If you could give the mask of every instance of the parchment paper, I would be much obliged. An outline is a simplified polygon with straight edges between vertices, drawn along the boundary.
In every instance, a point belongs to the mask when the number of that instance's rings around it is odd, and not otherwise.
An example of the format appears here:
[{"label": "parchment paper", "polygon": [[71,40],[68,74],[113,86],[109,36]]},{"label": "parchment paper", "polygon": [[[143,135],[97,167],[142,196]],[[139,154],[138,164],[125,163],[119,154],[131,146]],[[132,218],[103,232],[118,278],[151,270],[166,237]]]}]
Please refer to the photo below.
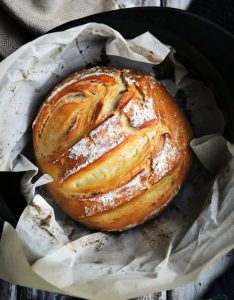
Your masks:
[{"label": "parchment paper", "polygon": [[[165,289],[171,289],[196,279],[201,271],[213,260],[233,248],[234,216],[234,204],[232,197],[234,186],[234,161],[222,136],[224,121],[221,113],[215,104],[215,97],[204,84],[188,77],[187,71],[174,57],[172,48],[164,45],[148,32],[127,42],[120,34],[109,27],[102,24],[91,23],[62,32],[48,34],[24,46],[10,56],[0,64],[0,129],[0,171],[27,171],[22,181],[22,192],[29,203],[20,218],[16,230],[6,223],[3,232],[0,243],[0,277],[14,283],[91,299],[121,299],[125,299]],[[195,154],[201,160],[195,159],[191,173],[182,190],[162,214],[146,224],[122,233],[110,233],[92,232],[70,219],[60,210],[49,196],[44,185],[52,179],[47,175],[39,176],[37,168],[34,164],[31,140],[31,125],[45,96],[55,85],[69,74],[82,68],[103,63],[114,66],[135,68],[154,73],[154,67],[165,59],[169,59],[175,69],[175,76],[162,81],[179,103],[178,90],[182,90],[184,94],[183,109],[188,114],[196,137],[191,144]]]}]

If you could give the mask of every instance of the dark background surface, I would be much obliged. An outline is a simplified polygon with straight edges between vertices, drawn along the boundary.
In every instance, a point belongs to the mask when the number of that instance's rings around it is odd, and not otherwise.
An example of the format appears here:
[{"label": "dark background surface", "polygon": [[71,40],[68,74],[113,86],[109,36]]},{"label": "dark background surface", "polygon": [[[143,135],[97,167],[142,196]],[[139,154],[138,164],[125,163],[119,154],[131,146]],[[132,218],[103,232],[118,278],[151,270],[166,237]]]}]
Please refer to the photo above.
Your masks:
[{"label": "dark background surface", "polygon": [[[234,0],[194,0],[188,10],[213,22],[221,26],[234,35]],[[19,190],[19,179],[22,174],[4,174],[4,180],[5,184],[1,185],[1,194],[10,209],[4,208],[4,202],[0,200],[0,212],[4,212],[3,217],[15,225],[18,216],[22,212],[25,202],[23,198],[17,200],[17,205],[11,200],[15,198],[15,192]],[[0,299],[27,299],[60,299],[58,300],[78,299],[78,298],[56,295],[52,293],[30,289],[13,285],[0,280]],[[234,293],[232,285],[234,281],[234,270],[232,266],[230,266],[230,270],[226,273],[218,281],[214,282],[212,286],[208,288],[206,296],[207,298],[218,294],[219,293],[224,293],[229,296],[229,299],[234,299]],[[205,31],[201,31],[194,28],[193,32],[188,33],[188,40],[191,39],[191,35],[204,36],[204,41],[205,43],[206,36],[213,33]],[[220,69],[231,74],[234,66],[233,61],[230,64],[220,61]],[[31,33],[25,31],[24,35],[25,37],[25,42],[36,38]],[[233,46],[229,49],[223,47],[224,53],[228,51],[233,58]],[[229,86],[234,87],[234,77],[229,77]],[[6,183],[11,180],[13,185],[9,194],[9,190]],[[163,26],[165,20],[157,18],[157,22]],[[227,135],[231,134],[230,132],[234,126],[231,124],[231,128],[227,129]],[[233,114],[232,108],[229,113],[229,117],[232,118]],[[231,95],[234,102],[234,93],[232,88]],[[185,25],[182,23],[178,22],[177,27]],[[3,224],[3,219],[0,215],[0,224]],[[220,43],[219,37],[217,35],[217,43]],[[0,181],[3,174],[0,174]],[[142,16],[140,12],[138,17]],[[193,23],[189,25],[193,27]],[[226,97],[230,100],[230,96]],[[14,214],[10,213],[14,210]],[[217,51],[214,47],[214,52]]]}]

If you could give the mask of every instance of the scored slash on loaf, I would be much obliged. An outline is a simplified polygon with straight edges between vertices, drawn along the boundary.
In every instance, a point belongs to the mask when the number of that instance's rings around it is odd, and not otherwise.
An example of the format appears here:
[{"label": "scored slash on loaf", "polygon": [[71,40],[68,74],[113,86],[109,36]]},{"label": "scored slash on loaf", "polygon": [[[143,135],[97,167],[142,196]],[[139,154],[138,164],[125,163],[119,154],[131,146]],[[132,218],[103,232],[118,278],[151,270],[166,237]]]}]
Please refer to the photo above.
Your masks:
[{"label": "scored slash on loaf", "polygon": [[128,229],[144,222],[160,212],[178,191],[185,179],[189,169],[191,158],[189,144],[192,135],[190,127],[185,117],[163,86],[151,76],[144,73],[126,69],[121,70],[109,67],[96,67],[75,73],[56,86],[43,104],[33,125],[33,137],[35,154],[41,172],[50,174],[54,180],[48,184],[48,188],[54,199],[69,216],[91,228],[110,231]]}]

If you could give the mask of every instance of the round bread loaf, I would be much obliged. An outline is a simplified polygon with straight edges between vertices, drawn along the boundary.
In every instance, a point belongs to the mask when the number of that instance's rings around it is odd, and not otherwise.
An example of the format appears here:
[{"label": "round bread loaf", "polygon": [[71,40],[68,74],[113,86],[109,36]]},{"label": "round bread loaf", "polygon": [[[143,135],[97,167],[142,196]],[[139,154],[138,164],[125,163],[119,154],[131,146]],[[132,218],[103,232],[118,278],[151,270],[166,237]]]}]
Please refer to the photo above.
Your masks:
[{"label": "round bread loaf", "polygon": [[43,104],[33,125],[33,139],[36,158],[41,172],[51,175],[54,179],[52,183],[48,184],[48,188],[54,199],[65,212],[72,218],[91,228],[106,231],[125,230],[142,223],[159,213],[169,202],[178,191],[184,181],[189,169],[191,158],[189,143],[191,139],[191,129],[184,115],[162,85],[151,76],[147,74],[126,69],[121,70],[109,67],[96,67],[75,73],[56,86]]}]

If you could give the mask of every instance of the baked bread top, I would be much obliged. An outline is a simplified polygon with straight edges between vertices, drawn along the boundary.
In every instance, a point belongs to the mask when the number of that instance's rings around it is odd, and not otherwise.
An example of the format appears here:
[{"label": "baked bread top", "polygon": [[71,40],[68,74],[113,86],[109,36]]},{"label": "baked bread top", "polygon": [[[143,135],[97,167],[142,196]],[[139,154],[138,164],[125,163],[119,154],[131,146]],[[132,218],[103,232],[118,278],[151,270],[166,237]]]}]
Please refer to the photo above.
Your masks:
[{"label": "baked bread top", "polygon": [[96,67],[75,73],[56,86],[43,104],[33,125],[33,139],[36,158],[41,172],[47,173],[53,177],[54,181],[48,185],[49,190],[55,200],[68,215],[91,228],[102,230],[123,230],[144,222],[159,212],[172,198],[181,186],[189,169],[191,157],[189,145],[192,136],[190,127],[184,115],[162,85],[151,76],[147,74],[126,69],[121,70],[109,67]]}]

